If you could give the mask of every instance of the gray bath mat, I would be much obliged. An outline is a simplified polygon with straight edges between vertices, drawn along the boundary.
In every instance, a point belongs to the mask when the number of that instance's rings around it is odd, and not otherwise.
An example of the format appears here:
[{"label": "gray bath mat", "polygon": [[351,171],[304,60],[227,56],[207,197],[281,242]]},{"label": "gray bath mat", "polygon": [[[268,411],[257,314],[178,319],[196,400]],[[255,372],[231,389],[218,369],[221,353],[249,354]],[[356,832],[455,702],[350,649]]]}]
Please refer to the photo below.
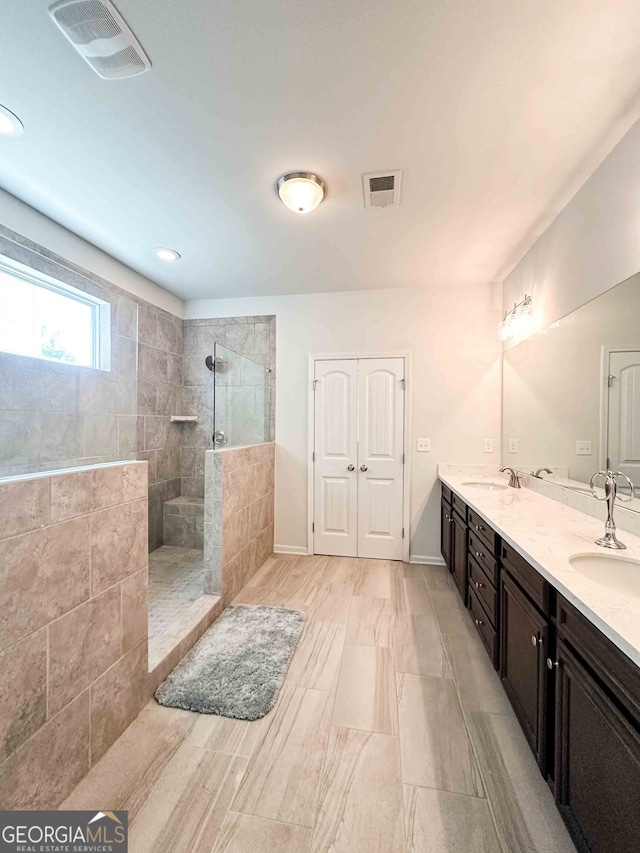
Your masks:
[{"label": "gray bath mat", "polygon": [[228,607],[156,691],[155,697],[161,705],[207,714],[213,714],[245,720],[255,720],[264,716],[274,705],[306,620],[305,614],[299,611],[273,607],[240,604]]}]

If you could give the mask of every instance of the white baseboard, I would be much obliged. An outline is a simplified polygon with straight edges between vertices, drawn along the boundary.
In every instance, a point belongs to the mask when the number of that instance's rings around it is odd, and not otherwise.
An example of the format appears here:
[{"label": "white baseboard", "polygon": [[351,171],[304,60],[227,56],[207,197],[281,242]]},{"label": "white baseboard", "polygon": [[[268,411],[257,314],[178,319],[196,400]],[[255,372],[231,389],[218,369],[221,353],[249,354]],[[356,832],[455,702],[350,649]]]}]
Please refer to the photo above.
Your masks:
[{"label": "white baseboard", "polygon": [[409,564],[428,565],[445,565],[445,561],[441,555],[433,556],[427,556],[415,555],[411,554],[409,560]]},{"label": "white baseboard", "polygon": [[308,555],[308,550],[306,546],[302,546],[282,545],[274,544],[274,553],[279,554]]}]

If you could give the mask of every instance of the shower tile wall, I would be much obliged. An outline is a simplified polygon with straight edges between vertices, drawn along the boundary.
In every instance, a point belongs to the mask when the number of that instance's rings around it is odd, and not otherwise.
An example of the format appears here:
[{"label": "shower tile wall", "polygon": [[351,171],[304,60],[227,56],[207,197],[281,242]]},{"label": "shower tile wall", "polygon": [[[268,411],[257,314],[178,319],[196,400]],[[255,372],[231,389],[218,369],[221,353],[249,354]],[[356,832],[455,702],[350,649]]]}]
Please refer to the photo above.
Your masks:
[{"label": "shower tile wall", "polygon": [[[211,448],[211,438],[214,427],[212,415],[213,401],[213,374],[205,367],[205,358],[213,353],[216,342],[250,358],[271,369],[269,390],[271,414],[265,437],[272,442],[275,436],[275,376],[276,354],[276,318],[272,315],[194,320],[183,321],[184,349],[184,379],[183,406],[186,414],[196,414],[199,418],[199,425],[185,428],[181,461],[182,494],[202,497],[204,493],[204,451]],[[246,389],[240,386],[222,387],[220,383],[216,390],[216,429],[226,425],[223,421],[229,409],[230,395],[235,394],[239,398]],[[241,440],[236,443],[251,444],[257,439],[250,431],[244,437],[236,431]]]},{"label": "shower tile wall", "polygon": [[[163,502],[180,495],[180,463],[181,427],[170,424],[170,414],[180,414],[182,385],[182,320],[154,306],[0,225],[0,253],[101,299],[111,305],[111,371],[95,370],[0,353],[0,476],[126,459],[141,459],[149,462],[149,547],[151,551],[163,544]],[[136,355],[138,359],[138,380],[136,384]]]},{"label": "shower tile wall", "polygon": [[181,495],[181,445],[185,425],[170,423],[170,415],[183,414],[182,385],[183,358],[182,323],[180,319],[160,310],[148,307],[139,307],[138,380],[138,458],[149,462],[149,550],[153,551],[163,544],[164,503]]}]

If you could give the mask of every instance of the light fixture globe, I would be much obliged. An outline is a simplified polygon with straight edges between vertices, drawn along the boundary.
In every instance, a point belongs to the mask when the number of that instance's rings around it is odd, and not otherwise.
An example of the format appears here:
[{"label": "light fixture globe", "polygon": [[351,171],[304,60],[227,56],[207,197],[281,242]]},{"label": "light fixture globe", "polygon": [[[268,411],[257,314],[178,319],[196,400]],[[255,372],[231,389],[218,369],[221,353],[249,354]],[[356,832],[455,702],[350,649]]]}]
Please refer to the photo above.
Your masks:
[{"label": "light fixture globe", "polygon": [[295,213],[307,213],[315,209],[323,201],[325,190],[325,184],[317,175],[306,172],[294,172],[283,175],[277,182],[277,191],[284,205]]}]

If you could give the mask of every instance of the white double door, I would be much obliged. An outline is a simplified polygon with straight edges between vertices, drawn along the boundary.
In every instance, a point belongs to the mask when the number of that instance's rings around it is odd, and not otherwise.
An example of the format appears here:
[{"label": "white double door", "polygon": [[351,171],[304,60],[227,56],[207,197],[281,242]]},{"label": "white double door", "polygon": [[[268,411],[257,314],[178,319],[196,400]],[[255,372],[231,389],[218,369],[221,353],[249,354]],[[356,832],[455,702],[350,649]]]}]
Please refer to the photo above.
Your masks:
[{"label": "white double door", "polygon": [[616,351],[609,353],[609,378],[607,467],[623,472],[633,481],[636,487],[640,487],[640,351]]},{"label": "white double door", "polygon": [[315,361],[314,474],[314,553],[328,555],[401,560],[403,555],[404,399],[405,388],[404,358],[390,357]]}]

